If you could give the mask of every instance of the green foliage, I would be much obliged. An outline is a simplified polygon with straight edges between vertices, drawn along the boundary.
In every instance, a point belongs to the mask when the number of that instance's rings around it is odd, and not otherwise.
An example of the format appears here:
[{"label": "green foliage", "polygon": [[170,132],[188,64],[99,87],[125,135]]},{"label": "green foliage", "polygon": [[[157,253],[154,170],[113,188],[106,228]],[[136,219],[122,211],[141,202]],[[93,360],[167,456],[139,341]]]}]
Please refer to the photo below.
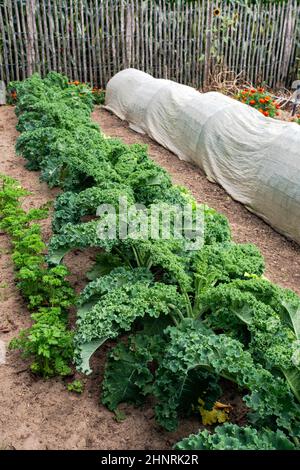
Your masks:
[{"label": "green foliage", "polygon": [[0,175],[2,186],[0,193],[0,228],[6,231],[11,237],[13,245],[13,251],[12,258],[15,266],[19,289],[28,303],[28,308],[37,311],[31,316],[33,323],[31,328],[21,331],[18,338],[11,341],[10,347],[14,349],[20,349],[24,356],[32,358],[31,368],[33,372],[47,377],[55,375],[68,375],[71,371],[69,366],[73,355],[73,335],[67,328],[66,311],[75,301],[74,292],[65,278],[70,272],[62,265],[51,269],[46,266],[44,256],[45,245],[42,240],[40,225],[32,222],[46,217],[47,209],[32,209],[26,213],[21,206],[21,198],[30,194],[21,188],[17,181],[11,178]]},{"label": "green foliage", "polygon": [[91,216],[96,216],[97,208],[102,204],[110,204],[116,208],[117,211],[120,198],[126,198],[128,205],[134,204],[134,196],[131,187],[120,183],[103,183],[103,184],[86,189],[78,193],[70,192],[72,191],[65,192],[58,196],[55,203],[55,211],[52,225],[55,232],[59,232],[63,225],[70,223],[74,224],[80,222],[82,217],[90,215]]},{"label": "green foliage", "polygon": [[280,113],[278,112],[279,106],[267,92],[262,88],[249,88],[239,92],[236,96],[236,99],[241,102],[250,106],[258,110],[262,114],[267,117],[273,118]]},{"label": "green foliage", "polygon": [[216,243],[223,243],[231,240],[231,230],[227,218],[223,215],[218,213],[213,209],[203,204],[204,214],[204,228],[205,244],[210,245]]},{"label": "green foliage", "polygon": [[68,329],[66,321],[61,315],[61,308],[40,308],[38,312],[30,316],[34,322],[29,329],[21,331],[18,338],[13,339],[10,344],[10,349],[17,349],[21,350],[24,357],[34,358],[31,367],[32,372],[47,377],[58,375],[70,375],[72,371],[69,365],[72,359],[73,353],[73,333]]},{"label": "green foliage", "polygon": [[[68,273],[60,263],[68,250],[94,247],[97,252],[95,265],[86,275],[90,281],[79,296],[75,337],[75,360],[79,370],[90,373],[90,356],[108,339],[115,339],[129,332],[134,333],[117,343],[108,356],[103,385],[102,402],[115,411],[121,402],[141,403],[148,394],[156,396],[156,420],[167,429],[174,430],[180,416],[191,413],[200,396],[209,409],[222,394],[220,379],[230,380],[245,394],[243,398],[249,410],[248,418],[254,427],[239,428],[232,424],[218,427],[214,435],[205,431],[178,444],[183,449],[213,448],[244,449],[293,449],[287,435],[298,445],[300,416],[299,404],[294,399],[300,400],[300,352],[299,297],[290,291],[282,289],[263,278],[264,259],[254,245],[232,243],[229,223],[225,216],[206,206],[199,204],[185,188],[172,185],[170,176],[149,158],[146,145],[127,145],[119,140],[106,138],[90,119],[95,93],[88,87],[78,82],[69,83],[66,77],[52,72],[43,80],[36,75],[21,83],[13,84],[17,99],[18,128],[22,133],[17,142],[17,151],[27,159],[29,169],[40,170],[42,180],[63,190],[56,200],[53,227],[54,234],[49,244],[48,267],[44,265],[44,246],[35,219],[43,217],[43,210],[24,213],[18,205],[14,205],[14,192],[20,197],[26,195],[21,188],[6,186],[5,205],[0,196],[1,226],[13,236],[15,246],[14,261],[18,271],[18,282],[31,307],[38,310],[33,319],[35,323],[29,332],[23,332],[17,343],[24,353],[34,357],[34,369],[42,374],[68,373],[68,363],[72,349],[72,333],[67,329],[66,310],[74,301],[73,293],[65,279]],[[129,204],[136,203],[143,204],[145,217],[149,223],[152,205],[184,207],[188,204],[194,214],[204,211],[204,244],[196,250],[188,251],[186,234],[166,240],[137,237],[102,239],[98,237],[99,221],[104,221],[97,216],[97,207],[102,204],[112,204],[117,212],[117,232],[123,219],[118,210],[119,198],[125,196]],[[157,228],[162,233],[162,221]]]},{"label": "green foliage", "polygon": [[[252,279],[247,281],[236,281],[209,289],[200,297],[200,303],[202,307],[202,315],[207,314],[207,324],[216,329],[221,328],[241,339],[248,348],[254,359],[270,370],[279,369],[286,378],[295,396],[300,400],[300,372],[299,363],[295,359],[294,354],[299,348],[297,337],[298,331],[293,331],[288,322],[290,315],[286,321],[282,321],[279,311],[280,301],[284,299],[284,291],[278,289],[267,281],[259,279]],[[271,306],[274,302],[270,301],[270,297],[275,297],[278,303],[277,312]],[[263,295],[269,297],[268,302],[264,301]],[[247,330],[250,334],[250,338],[245,334]]]},{"label": "green foliage", "polygon": [[[296,404],[286,382],[280,378],[273,375],[258,364],[255,364],[250,353],[244,349],[241,343],[224,334],[215,334],[201,323],[190,320],[186,320],[176,327],[169,327],[167,331],[170,336],[170,340],[163,359],[160,363],[154,389],[155,395],[159,402],[156,408],[158,422],[169,430],[176,429],[182,390],[189,375],[194,369],[203,369],[218,377],[222,377],[235,382],[242,388],[248,389],[249,393],[244,398],[247,405],[252,411],[250,417],[256,424],[282,428],[294,436],[299,436],[300,430],[299,422],[300,414],[300,405]],[[201,390],[198,396],[202,397],[205,390]]]},{"label": "green foliage", "polygon": [[195,253],[193,267],[196,273],[205,277],[213,271],[215,275],[215,279],[219,282],[228,282],[234,279],[245,279],[249,273],[259,276],[263,274],[265,267],[264,259],[263,258],[256,246],[249,244],[237,244],[228,242],[204,246],[202,249]]},{"label": "green foliage", "polygon": [[68,391],[73,392],[78,394],[82,394],[84,390],[84,385],[81,381],[77,379],[67,385],[67,387]]},{"label": "green foliage", "polygon": [[[164,315],[170,315],[175,321],[178,317],[178,312],[184,304],[183,298],[177,291],[176,286],[168,285],[151,281],[143,270],[137,273],[138,280],[132,282],[132,276],[129,276],[129,282],[126,282],[126,276],[118,270],[119,280],[115,282],[113,270],[108,276],[104,276],[99,282],[94,282],[94,292],[97,300],[82,307],[78,313],[77,325],[75,338],[77,366],[80,371],[87,373],[91,372],[88,363],[89,358],[94,351],[94,346],[97,348],[106,341],[118,337],[122,331],[130,331],[134,322],[138,319],[147,316],[151,318],[158,318]],[[91,289],[84,291],[84,300],[91,300]]]},{"label": "green foliage", "polygon": [[275,432],[268,430],[257,431],[257,430],[248,426],[242,427],[228,423],[226,423],[221,426],[217,426],[212,434],[208,430],[201,431],[197,434],[193,434],[177,443],[174,448],[177,450],[295,450],[295,446],[282,432],[278,430]]},{"label": "green foliage", "polygon": [[97,105],[104,105],[105,103],[105,96],[106,92],[104,89],[98,88],[93,88],[93,91],[92,89],[94,103]]},{"label": "green foliage", "polygon": [[149,364],[154,369],[159,360],[162,356],[165,343],[163,339],[160,335],[151,335],[139,334],[129,338],[128,344],[120,342],[110,353],[106,366],[104,378],[102,386],[102,402],[112,411],[116,410],[119,404],[123,402],[140,404],[144,401],[145,395],[151,393],[154,376],[150,369]]}]

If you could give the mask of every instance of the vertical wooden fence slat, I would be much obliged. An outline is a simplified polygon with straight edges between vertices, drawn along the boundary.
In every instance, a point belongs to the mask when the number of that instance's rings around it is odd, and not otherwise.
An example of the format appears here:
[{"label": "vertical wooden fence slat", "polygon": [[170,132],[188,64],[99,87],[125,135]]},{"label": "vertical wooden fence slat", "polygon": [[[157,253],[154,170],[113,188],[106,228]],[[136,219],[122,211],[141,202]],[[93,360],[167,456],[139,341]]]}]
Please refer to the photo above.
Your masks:
[{"label": "vertical wooden fence slat", "polygon": [[74,50],[72,51],[76,54],[77,53],[76,63],[78,64],[77,69],[77,73],[76,80],[83,81],[83,77],[82,70],[83,72],[82,63],[82,53],[81,55],[82,49],[81,28],[80,24],[79,1],[80,0],[74,0],[74,9],[75,13],[74,20],[74,28],[76,45]]},{"label": "vertical wooden fence slat", "polygon": [[86,31],[84,13],[84,0],[80,0],[80,13],[79,11],[80,19],[81,40],[82,53],[83,73],[83,79],[81,79],[81,81],[86,82],[87,82],[87,65],[86,44]]},{"label": "vertical wooden fence slat", "polygon": [[131,57],[132,47],[132,16],[131,3],[127,3],[126,14],[126,67],[131,67],[132,55]]},{"label": "vertical wooden fence slat", "polygon": [[34,62],[33,66],[34,72],[41,74],[41,65],[40,48],[38,31],[37,24],[37,9],[36,0],[33,0],[32,5],[32,11],[33,33],[34,53]]},{"label": "vertical wooden fence slat", "polygon": [[43,76],[46,74],[46,66],[45,43],[45,36],[43,31],[42,20],[42,15],[39,2],[37,2],[36,5],[36,18],[38,27],[36,32],[37,36],[36,40],[40,50],[40,74],[41,72]]},{"label": "vertical wooden fence slat", "polygon": [[51,45],[52,59],[53,69],[57,71],[57,53],[55,45],[54,34],[54,22],[52,8],[52,1],[48,0],[48,9],[47,14],[49,22],[50,43]]},{"label": "vertical wooden fence slat", "polygon": [[111,10],[110,12],[111,24],[111,39],[112,37],[111,44],[112,64],[112,75],[116,74],[117,70],[117,62],[116,41],[116,36],[115,17],[115,6],[114,4],[110,6]]},{"label": "vertical wooden fence slat", "polygon": [[154,74],[153,67],[154,62],[153,61],[153,33],[153,24],[154,10],[152,4],[152,0],[150,0],[150,5],[149,16],[150,14],[149,21],[150,26],[149,31],[149,47],[150,67],[150,72],[152,76]]},{"label": "vertical wooden fence slat", "polygon": [[126,66],[126,59],[127,61],[126,54],[126,44],[125,25],[125,11],[124,0],[119,0],[121,1],[120,8],[121,12],[120,17],[121,39],[122,60],[122,68],[125,68]]},{"label": "vertical wooden fence slat", "polygon": [[[145,23],[144,8],[144,4],[141,4],[140,6],[140,10],[139,25],[141,33],[141,46],[140,44],[141,52],[141,59],[142,69],[144,70],[146,69],[146,65],[145,61],[146,53],[145,33],[145,27],[146,27]],[[147,32],[146,35],[147,37]]]},{"label": "vertical wooden fence slat", "polygon": [[105,51],[106,47],[105,42],[105,23],[104,18],[105,20],[104,5],[104,0],[100,0],[100,28],[101,34],[100,38],[101,46],[101,61],[103,69],[103,79],[105,84],[109,79],[107,71],[107,62],[105,58]]},{"label": "vertical wooden fence slat", "polygon": [[96,41],[95,20],[95,14],[93,2],[91,2],[90,7],[90,15],[91,37],[91,45],[90,43],[92,57],[90,66],[92,70],[91,71],[91,76],[93,85],[96,86],[98,82],[97,73],[98,73],[98,69],[100,65],[96,58]]},{"label": "vertical wooden fence slat", "polygon": [[183,69],[183,73],[182,82],[185,83],[187,79],[188,73],[188,69],[189,65],[187,61],[188,59],[187,53],[188,51],[188,26],[189,20],[188,7],[188,3],[186,3],[185,8],[185,12],[183,9],[185,21],[184,22],[184,33],[183,54],[183,61],[184,67],[182,67]]},{"label": "vertical wooden fence slat", "polygon": [[8,3],[8,12],[7,10],[9,21],[9,27],[12,37],[13,46],[14,52],[14,59],[15,67],[14,65],[15,74],[14,78],[17,80],[21,79],[20,78],[19,67],[19,60],[18,53],[19,53],[17,45],[16,36],[14,29],[14,19],[12,7],[12,3],[10,0]]},{"label": "vertical wooden fence slat", "polygon": [[[75,20],[74,16],[75,12],[73,5],[73,0],[70,0],[70,14],[69,18],[70,18],[69,22],[70,34],[70,67],[72,70],[72,79],[78,79],[77,63],[76,52],[76,40],[75,36],[76,32],[75,25]],[[68,1],[69,0],[66,0],[66,6]]]},{"label": "vertical wooden fence slat", "polygon": [[4,28],[3,11],[2,6],[0,6],[0,25],[2,32],[3,55],[3,58],[5,66],[5,75],[4,74],[4,69],[3,72],[3,77],[5,76],[5,80],[8,82],[11,81],[10,69],[9,64],[9,56],[7,46],[6,33],[5,35],[6,29]]},{"label": "vertical wooden fence slat", "polygon": [[120,60],[121,58],[120,39],[121,39],[120,32],[120,27],[119,6],[119,1],[117,1],[116,7],[114,11],[114,17],[115,37],[115,52],[116,56],[115,63],[116,70],[117,72],[121,70],[121,64]]},{"label": "vertical wooden fence slat", "polygon": [[259,5],[260,9],[259,11],[257,28],[256,33],[256,42],[255,40],[256,48],[256,53],[254,56],[254,61],[252,67],[252,82],[254,82],[257,78],[260,82],[261,80],[260,58],[261,50],[261,36],[260,32],[262,27],[263,27],[263,10],[261,6],[262,5]]},{"label": "vertical wooden fence slat", "polygon": [[43,33],[45,36],[45,44],[47,40],[47,44],[45,45],[47,61],[45,68],[45,72],[47,72],[51,70],[52,68],[51,57],[50,53],[49,40],[49,35],[48,28],[47,17],[46,2],[42,2],[42,6],[43,22],[43,26],[44,28]]},{"label": "vertical wooden fence slat", "polygon": [[99,79],[99,83],[100,83],[102,87],[104,83],[103,72],[101,65],[103,63],[101,59],[101,53],[102,47],[100,39],[100,17],[98,0],[95,1],[96,15],[96,22],[95,26],[96,30],[96,61],[98,66],[97,68],[97,72],[99,66],[99,76],[98,74]]},{"label": "vertical wooden fence slat", "polygon": [[285,23],[286,24],[284,36],[285,36],[285,44],[282,48],[280,59],[280,73],[279,82],[281,86],[284,86],[284,78],[287,73],[290,57],[292,46],[292,35],[293,31],[292,20],[292,16],[293,0],[289,0],[286,8]]},{"label": "vertical wooden fence slat", "polygon": [[145,23],[145,27],[144,31],[145,31],[144,37],[145,59],[145,71],[149,73],[149,66],[150,68],[149,59],[149,22],[148,17],[149,9],[148,2],[144,3],[144,9],[142,7],[142,13],[143,15],[145,11],[144,19]]},{"label": "vertical wooden fence slat", "polygon": [[36,59],[35,54],[34,34],[35,30],[34,26],[35,20],[35,0],[29,0],[26,4],[26,9],[28,33],[27,50],[28,72],[29,77],[34,72]]},{"label": "vertical wooden fence slat", "polygon": [[[176,80],[182,83],[183,79],[183,50],[184,52],[183,35],[184,31],[183,22],[182,7],[184,6],[184,2],[181,1],[183,0],[178,0],[178,20],[180,23],[180,32],[178,36],[179,48],[179,60],[177,63],[178,68],[179,72],[179,78]],[[178,31],[179,33],[179,28]]]},{"label": "vertical wooden fence slat", "polygon": [[111,66],[111,55],[110,38],[111,40],[110,33],[110,25],[109,4],[109,0],[105,0],[105,11],[104,15],[105,19],[105,28],[104,32],[105,36],[106,50],[107,55],[106,60],[106,65],[108,77],[112,77]]},{"label": "vertical wooden fence slat", "polygon": [[[90,83],[92,87],[94,83],[93,76],[92,51],[91,34],[92,17],[90,9],[90,5],[89,5],[87,0],[85,0],[84,5],[85,17],[84,17],[86,32],[86,37],[85,35],[86,40],[85,42],[86,46],[88,62],[87,67],[88,78],[85,81]],[[96,63],[94,63],[94,67],[96,67]]]},{"label": "vertical wooden fence slat", "polygon": [[24,43],[21,28],[20,18],[17,0],[14,0],[14,12],[16,23],[17,31],[15,31],[15,35],[17,39],[17,44],[19,45],[19,49],[21,58],[21,71],[20,76],[22,79],[26,79],[25,62]]},{"label": "vertical wooden fence slat", "polygon": [[209,77],[211,70],[211,50],[212,28],[212,4],[211,0],[207,0],[206,15],[207,15],[206,28],[206,41],[205,58],[204,79],[204,87],[205,89],[208,85],[209,81]]},{"label": "vertical wooden fence slat", "polygon": [[69,75],[67,64],[67,52],[66,54],[67,46],[67,40],[66,19],[66,14],[64,10],[63,9],[62,0],[59,0],[58,5],[59,14],[58,19],[59,20],[60,28],[58,28],[58,33],[60,37],[61,45],[61,56],[62,54],[61,60],[63,64],[61,67],[62,67],[62,72],[67,75]]},{"label": "vertical wooden fence slat", "polygon": [[10,63],[11,79],[15,81],[15,75],[16,59],[13,55],[12,36],[12,31],[10,26],[8,6],[9,0],[4,0],[3,4],[4,6],[4,16],[6,27],[8,43],[9,63]]},{"label": "vertical wooden fence slat", "polygon": [[26,78],[28,75],[28,59],[27,54],[28,40],[27,27],[27,23],[25,19],[26,15],[25,6],[22,1],[22,3],[20,5],[20,13],[22,29],[24,46],[25,56],[26,60],[25,71]]},{"label": "vertical wooden fence slat", "polygon": [[[283,4],[279,4],[280,10],[280,23],[277,35],[277,42],[276,47],[277,51],[274,70],[274,77],[275,75],[276,79],[274,82],[275,86],[279,85],[280,81],[279,74],[280,76],[280,62],[282,47],[284,47],[285,43],[285,37],[283,36],[285,28],[285,19],[284,15],[285,9],[285,5]],[[279,41],[279,33],[282,40],[283,41]]]},{"label": "vertical wooden fence slat", "polygon": [[58,71],[61,72],[62,70],[61,60],[62,60],[61,42],[61,38],[59,28],[59,21],[57,7],[57,1],[55,0],[53,2],[53,11],[55,31],[54,38],[56,45],[57,55]]}]

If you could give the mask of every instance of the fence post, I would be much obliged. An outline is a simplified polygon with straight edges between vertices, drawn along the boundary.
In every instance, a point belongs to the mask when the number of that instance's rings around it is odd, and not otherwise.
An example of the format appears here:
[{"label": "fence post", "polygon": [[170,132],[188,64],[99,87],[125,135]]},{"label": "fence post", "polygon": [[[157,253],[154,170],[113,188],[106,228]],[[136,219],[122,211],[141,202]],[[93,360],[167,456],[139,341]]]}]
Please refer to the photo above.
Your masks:
[{"label": "fence post", "polygon": [[127,68],[131,67],[132,61],[132,24],[133,20],[132,15],[131,0],[129,0],[127,5],[126,12],[126,68]]},{"label": "fence post", "polygon": [[26,48],[27,52],[28,64],[27,71],[29,76],[33,74],[35,65],[35,52],[34,43],[35,21],[35,0],[27,0],[26,5],[27,26],[28,30],[28,38]]},{"label": "fence post", "polygon": [[204,81],[203,85],[205,90],[207,88],[209,84],[209,80],[211,69],[211,51],[212,29],[212,2],[211,0],[207,0],[206,11],[206,16],[207,14],[206,20],[205,49],[205,53],[204,76]]}]

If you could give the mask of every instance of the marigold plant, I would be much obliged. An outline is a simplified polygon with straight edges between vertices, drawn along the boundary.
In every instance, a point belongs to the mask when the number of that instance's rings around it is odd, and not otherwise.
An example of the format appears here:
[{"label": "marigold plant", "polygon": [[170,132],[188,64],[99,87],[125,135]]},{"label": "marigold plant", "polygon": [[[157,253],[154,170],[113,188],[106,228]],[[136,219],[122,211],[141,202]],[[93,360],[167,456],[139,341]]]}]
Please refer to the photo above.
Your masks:
[{"label": "marigold plant", "polygon": [[274,118],[274,117],[279,115],[279,109],[280,107],[278,103],[268,94],[264,88],[249,88],[242,90],[236,95],[236,99],[256,109],[260,112],[265,116]]},{"label": "marigold plant", "polygon": [[95,86],[92,91],[93,95],[94,103],[98,105],[101,105],[105,103],[105,90],[101,88],[96,88]]}]

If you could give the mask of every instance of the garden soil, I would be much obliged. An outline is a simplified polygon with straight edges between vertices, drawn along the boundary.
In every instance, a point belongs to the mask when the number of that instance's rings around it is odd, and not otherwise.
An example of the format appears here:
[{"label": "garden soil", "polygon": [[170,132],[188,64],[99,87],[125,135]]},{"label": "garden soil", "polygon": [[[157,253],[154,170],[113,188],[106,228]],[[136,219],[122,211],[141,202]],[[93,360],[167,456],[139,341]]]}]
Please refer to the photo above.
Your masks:
[{"label": "garden soil", "polygon": [[[121,406],[125,419],[119,419],[100,404],[100,386],[105,356],[112,344],[107,344],[93,359],[94,374],[84,379],[85,387],[83,394],[78,396],[67,391],[65,385],[75,377],[66,380],[54,379],[44,380],[33,376],[28,370],[26,361],[20,358],[17,352],[6,351],[5,362],[1,353],[0,372],[0,449],[159,449],[168,449],[177,441],[192,432],[196,432],[200,426],[197,418],[184,420],[176,433],[167,433],[155,424],[152,402],[148,402],[139,409],[127,405]],[[234,201],[218,186],[208,182],[200,170],[187,163],[178,160],[175,156],[146,137],[135,134],[120,120],[106,111],[98,108],[92,115],[107,135],[122,138],[126,143],[143,142],[149,144],[150,156],[170,172],[174,182],[187,186],[197,199],[208,204],[226,215],[230,220],[235,240],[241,242],[254,242],[260,247],[266,259],[268,277],[283,286],[292,288],[300,294],[300,248],[275,232],[263,222]],[[0,107],[0,172],[18,179],[22,186],[32,192],[24,201],[23,207],[27,209],[39,206],[54,199],[58,191],[49,189],[46,184],[40,182],[38,173],[29,171],[24,167],[25,161],[15,155],[15,144],[18,134],[15,127],[17,121],[12,106]],[[2,349],[21,329],[30,326],[29,312],[16,287],[11,259],[11,245],[8,237],[0,231],[0,340]],[[84,275],[96,256],[93,250],[84,251],[74,251],[65,258],[72,273],[69,279],[78,292],[84,285]],[[233,405],[232,420],[244,425],[246,410],[239,396],[228,386],[222,400]],[[50,218],[42,222],[44,239],[48,240],[51,234]],[[81,378],[77,373],[75,378]]]}]

